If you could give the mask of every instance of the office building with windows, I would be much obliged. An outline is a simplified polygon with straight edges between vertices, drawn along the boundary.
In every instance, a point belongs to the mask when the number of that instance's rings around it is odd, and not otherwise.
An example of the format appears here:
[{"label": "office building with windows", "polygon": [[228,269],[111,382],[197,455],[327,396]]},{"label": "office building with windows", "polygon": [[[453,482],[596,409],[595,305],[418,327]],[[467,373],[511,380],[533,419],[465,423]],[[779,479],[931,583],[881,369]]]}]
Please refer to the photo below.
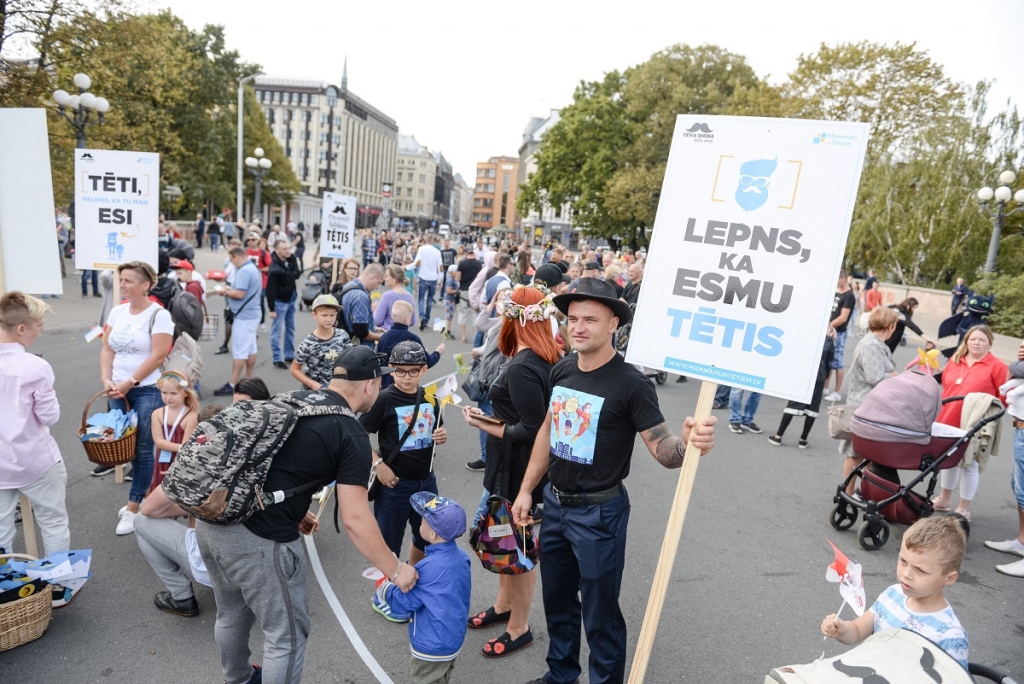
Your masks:
[{"label": "office building with windows", "polygon": [[492,157],[487,161],[478,163],[472,204],[471,223],[485,229],[495,228],[505,226],[518,234],[520,223],[516,208],[519,161],[517,157]]},{"label": "office building with windows", "polygon": [[[571,205],[553,207],[545,203],[539,211],[533,207],[522,219],[523,227],[531,236],[535,244],[545,242],[551,239],[556,239],[571,249],[577,249],[580,241],[580,229],[573,227]],[[560,111],[553,108],[547,117],[531,117],[523,134],[523,142],[519,150],[518,184],[523,185],[528,181],[530,175],[537,171],[535,156],[544,134],[560,120]]]},{"label": "office building with windows", "polygon": [[303,221],[308,227],[321,221],[322,194],[327,190],[357,197],[357,228],[375,225],[383,206],[382,185],[395,179],[398,148],[398,125],[394,120],[348,90],[347,66],[340,87],[320,81],[259,76],[254,83],[256,98],[262,106],[270,128],[284,150],[301,184],[301,192],[289,206],[264,208],[265,217],[270,222]]}]

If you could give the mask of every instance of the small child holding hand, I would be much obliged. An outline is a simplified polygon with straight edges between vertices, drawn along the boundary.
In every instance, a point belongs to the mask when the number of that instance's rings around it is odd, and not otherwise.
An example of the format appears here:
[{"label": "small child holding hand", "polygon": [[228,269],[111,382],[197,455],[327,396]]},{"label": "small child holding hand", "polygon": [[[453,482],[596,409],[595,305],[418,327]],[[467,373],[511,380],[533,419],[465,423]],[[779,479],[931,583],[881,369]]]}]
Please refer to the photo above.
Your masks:
[{"label": "small child holding hand", "polygon": [[405,593],[384,577],[377,584],[376,601],[390,606],[393,612],[412,615],[409,627],[411,650],[412,679],[417,684],[447,684],[466,635],[471,587],[470,557],[454,541],[466,531],[466,512],[456,501],[423,490],[410,496],[410,504],[422,518],[420,534],[428,544],[425,557],[415,564],[419,577],[416,586]]},{"label": "small child holding hand", "polygon": [[898,583],[885,590],[871,607],[855,620],[845,621],[832,614],[826,617],[821,624],[821,633],[848,645],[858,644],[874,632],[892,628],[908,629],[934,642],[966,668],[968,661],[968,643],[967,634],[944,596],[944,588],[954,583],[966,551],[966,537],[958,522],[952,517],[928,517],[915,522],[904,534],[898,559],[897,574]]},{"label": "small child holding hand", "polygon": [[197,424],[200,407],[198,397],[182,373],[173,370],[164,372],[159,378],[156,384],[160,390],[163,406],[152,411],[151,428],[156,451],[156,462],[150,487],[147,493],[151,492],[161,484],[181,446],[192,433]]}]

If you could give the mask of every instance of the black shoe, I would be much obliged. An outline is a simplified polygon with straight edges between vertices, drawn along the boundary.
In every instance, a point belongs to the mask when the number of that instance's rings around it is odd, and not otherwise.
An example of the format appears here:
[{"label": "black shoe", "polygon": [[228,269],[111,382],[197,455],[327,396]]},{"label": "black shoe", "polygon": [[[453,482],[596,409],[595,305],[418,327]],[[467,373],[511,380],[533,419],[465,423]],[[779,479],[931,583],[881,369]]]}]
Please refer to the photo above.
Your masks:
[{"label": "black shoe", "polygon": [[728,408],[728,404],[715,402],[712,408],[716,410],[720,409],[724,409]]},{"label": "black shoe", "polygon": [[110,473],[114,472],[114,466],[98,465],[89,473],[93,476],[98,477],[104,476]]},{"label": "black shoe", "polygon": [[426,325],[425,321],[421,319],[421,321],[419,325],[419,330],[421,331],[425,330],[426,326]]},{"label": "black shoe", "polygon": [[103,295],[97,292],[94,292],[92,296],[95,298],[102,298],[103,296]]},{"label": "black shoe", "polygon": [[743,429],[740,423],[730,423],[729,427],[731,432],[738,434],[743,434]]},{"label": "black shoe", "polygon": [[262,684],[262,670],[260,666],[253,664],[254,671],[250,678],[245,684]]},{"label": "black shoe", "polygon": [[287,369],[288,367],[289,366],[282,361],[276,361],[272,363],[274,367],[282,369]]},{"label": "black shoe", "polygon": [[743,429],[755,434],[759,434],[763,432],[763,430],[753,422],[743,423],[740,425]]},{"label": "black shoe", "polygon": [[226,383],[225,385],[215,390],[214,393],[215,396],[230,396],[234,394],[234,388],[230,383]]},{"label": "black shoe", "polygon": [[[549,682],[543,677],[530,681],[525,684],[549,684]],[[573,680],[570,684],[579,684],[579,678]]]},{"label": "black shoe", "polygon": [[688,381],[686,376],[679,376],[675,382],[678,383],[685,383]]},{"label": "black shoe", "polygon": [[294,357],[290,358],[286,357],[284,360],[285,363],[290,365],[294,360]]},{"label": "black shoe", "polygon": [[161,592],[156,594],[154,601],[157,608],[165,612],[185,617],[195,617],[199,615],[199,606],[194,596],[187,599],[179,601],[174,599],[169,592]]},{"label": "black shoe", "polygon": [[478,459],[475,461],[466,463],[466,469],[477,472],[482,472],[485,468],[485,463],[482,459]]},{"label": "black shoe", "polygon": [[227,346],[221,346],[215,353],[215,354],[220,355],[229,353],[229,350]]}]

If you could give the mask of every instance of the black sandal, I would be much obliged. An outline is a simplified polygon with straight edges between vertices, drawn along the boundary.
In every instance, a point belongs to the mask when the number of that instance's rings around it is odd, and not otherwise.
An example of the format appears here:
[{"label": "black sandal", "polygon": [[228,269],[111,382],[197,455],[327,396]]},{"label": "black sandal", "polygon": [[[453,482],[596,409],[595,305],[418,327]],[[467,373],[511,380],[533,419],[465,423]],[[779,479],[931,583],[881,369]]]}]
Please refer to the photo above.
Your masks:
[{"label": "black sandal", "polygon": [[482,650],[484,657],[491,658],[499,658],[507,656],[523,648],[530,646],[533,642],[532,632],[529,629],[517,639],[513,640],[506,631],[500,636],[485,643]]},{"label": "black sandal", "polygon": [[492,625],[510,621],[511,611],[507,611],[503,613],[496,613],[493,605],[486,610],[467,619],[467,626],[474,629],[480,629],[488,627]]}]

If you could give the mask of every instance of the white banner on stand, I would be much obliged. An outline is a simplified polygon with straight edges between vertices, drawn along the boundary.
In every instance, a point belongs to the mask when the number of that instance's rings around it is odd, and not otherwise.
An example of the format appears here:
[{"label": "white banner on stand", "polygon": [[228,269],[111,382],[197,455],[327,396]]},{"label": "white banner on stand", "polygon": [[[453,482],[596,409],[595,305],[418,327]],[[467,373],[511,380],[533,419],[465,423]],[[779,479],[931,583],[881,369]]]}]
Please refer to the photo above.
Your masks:
[{"label": "white banner on stand", "polygon": [[357,205],[357,198],[337,193],[325,192],[323,198],[323,212],[321,224],[320,251],[320,258],[350,258],[355,256],[355,220]]}]

